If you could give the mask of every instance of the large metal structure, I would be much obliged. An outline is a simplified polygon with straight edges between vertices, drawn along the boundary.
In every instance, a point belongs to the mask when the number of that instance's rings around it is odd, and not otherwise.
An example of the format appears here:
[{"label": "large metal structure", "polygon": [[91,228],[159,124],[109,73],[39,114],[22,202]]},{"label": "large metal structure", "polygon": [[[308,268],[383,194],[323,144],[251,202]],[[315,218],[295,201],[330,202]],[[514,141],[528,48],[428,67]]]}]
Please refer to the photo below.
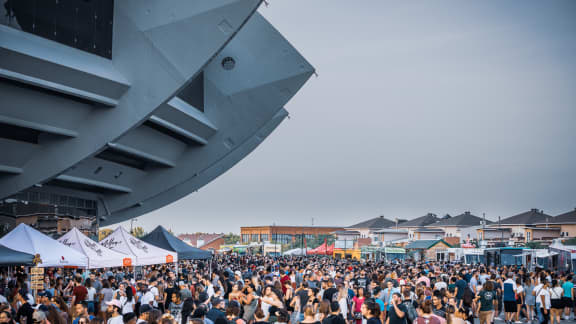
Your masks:
[{"label": "large metal structure", "polygon": [[3,22],[0,26],[0,195],[6,211],[18,208],[6,205],[24,201],[37,203],[50,212],[60,213],[67,206],[72,213],[80,211],[97,217],[102,226],[123,221],[162,207],[195,191],[226,171],[257,147],[287,116],[284,106],[314,72],[313,67],[256,11],[262,0],[101,0],[97,1],[71,0],[47,1],[7,0],[0,11]]}]

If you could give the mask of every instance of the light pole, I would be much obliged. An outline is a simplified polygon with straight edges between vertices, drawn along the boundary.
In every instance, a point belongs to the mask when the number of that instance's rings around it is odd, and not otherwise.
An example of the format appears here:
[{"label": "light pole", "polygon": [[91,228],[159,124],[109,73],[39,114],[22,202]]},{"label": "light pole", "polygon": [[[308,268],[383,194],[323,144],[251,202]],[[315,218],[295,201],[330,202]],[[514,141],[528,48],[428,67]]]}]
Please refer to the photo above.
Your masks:
[{"label": "light pole", "polygon": [[131,235],[134,235],[133,230],[133,222],[137,221],[137,218],[132,218],[130,221],[130,231]]}]

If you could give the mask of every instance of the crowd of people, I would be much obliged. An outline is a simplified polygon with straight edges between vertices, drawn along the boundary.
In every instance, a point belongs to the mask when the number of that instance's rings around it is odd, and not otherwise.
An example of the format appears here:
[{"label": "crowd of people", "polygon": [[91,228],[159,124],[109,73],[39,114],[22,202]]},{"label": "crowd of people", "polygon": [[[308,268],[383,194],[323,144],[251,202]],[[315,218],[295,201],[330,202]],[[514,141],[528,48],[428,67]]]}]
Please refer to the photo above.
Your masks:
[{"label": "crowd of people", "polygon": [[282,257],[240,256],[222,255],[207,261],[181,261],[179,265],[161,265],[129,269],[125,268],[92,270],[46,269],[44,289],[32,292],[26,268],[2,269],[0,275],[0,323],[41,324],[265,324],[473,324],[492,324],[497,317],[508,324],[533,322],[557,324],[574,318],[574,279],[570,273],[538,269],[530,272],[524,266],[501,266],[467,265],[435,262],[340,260],[316,257]]}]

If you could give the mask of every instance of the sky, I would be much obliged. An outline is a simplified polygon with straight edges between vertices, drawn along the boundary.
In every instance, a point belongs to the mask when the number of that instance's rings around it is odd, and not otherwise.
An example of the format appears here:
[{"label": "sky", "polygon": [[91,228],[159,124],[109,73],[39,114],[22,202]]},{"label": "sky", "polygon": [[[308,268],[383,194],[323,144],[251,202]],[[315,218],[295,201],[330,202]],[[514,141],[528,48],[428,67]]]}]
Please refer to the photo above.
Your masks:
[{"label": "sky", "polygon": [[177,233],[210,232],[240,232],[240,226],[272,225],[324,225],[347,226],[381,215],[390,218],[412,219],[429,213],[458,215],[465,211],[493,220],[512,216],[536,207],[553,216],[576,208],[576,0],[479,1],[287,0],[270,0],[258,10],[308,59],[318,72],[285,107],[291,114],[261,146],[230,170],[198,191],[168,206],[137,218],[134,224],[148,231],[161,224]]}]

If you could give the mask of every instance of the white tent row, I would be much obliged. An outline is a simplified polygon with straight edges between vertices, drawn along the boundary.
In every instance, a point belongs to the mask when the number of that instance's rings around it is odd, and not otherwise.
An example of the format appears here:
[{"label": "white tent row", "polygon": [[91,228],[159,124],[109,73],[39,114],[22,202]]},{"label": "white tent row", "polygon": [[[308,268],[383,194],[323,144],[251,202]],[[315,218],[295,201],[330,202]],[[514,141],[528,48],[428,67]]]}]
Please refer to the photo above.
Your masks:
[{"label": "white tent row", "polygon": [[38,231],[28,225],[21,223],[15,228],[0,239],[0,244],[17,251],[28,253],[39,257],[42,261],[37,265],[40,267],[73,267],[86,268],[88,265],[88,258],[83,254],[71,248],[66,246]]},{"label": "white tent row", "polygon": [[127,262],[131,264],[134,256],[122,254],[107,248],[89,238],[75,227],[58,239],[60,243],[76,250],[84,255],[88,258],[88,264],[87,268],[91,269],[109,267],[122,267]]},{"label": "white tent row", "polygon": [[26,224],[22,223],[0,239],[0,244],[13,250],[35,255],[40,258],[39,267],[72,267],[93,269],[98,268],[146,265],[159,264],[177,262],[177,253],[159,248],[144,242],[132,236],[120,226],[108,237],[99,244],[86,236],[75,227],[56,241]]},{"label": "white tent row", "polygon": [[132,236],[122,227],[118,227],[114,232],[104,239],[100,241],[100,244],[105,247],[120,253],[134,257],[132,265],[147,265],[167,263],[177,262],[178,258],[177,253],[163,249],[147,243]]}]

